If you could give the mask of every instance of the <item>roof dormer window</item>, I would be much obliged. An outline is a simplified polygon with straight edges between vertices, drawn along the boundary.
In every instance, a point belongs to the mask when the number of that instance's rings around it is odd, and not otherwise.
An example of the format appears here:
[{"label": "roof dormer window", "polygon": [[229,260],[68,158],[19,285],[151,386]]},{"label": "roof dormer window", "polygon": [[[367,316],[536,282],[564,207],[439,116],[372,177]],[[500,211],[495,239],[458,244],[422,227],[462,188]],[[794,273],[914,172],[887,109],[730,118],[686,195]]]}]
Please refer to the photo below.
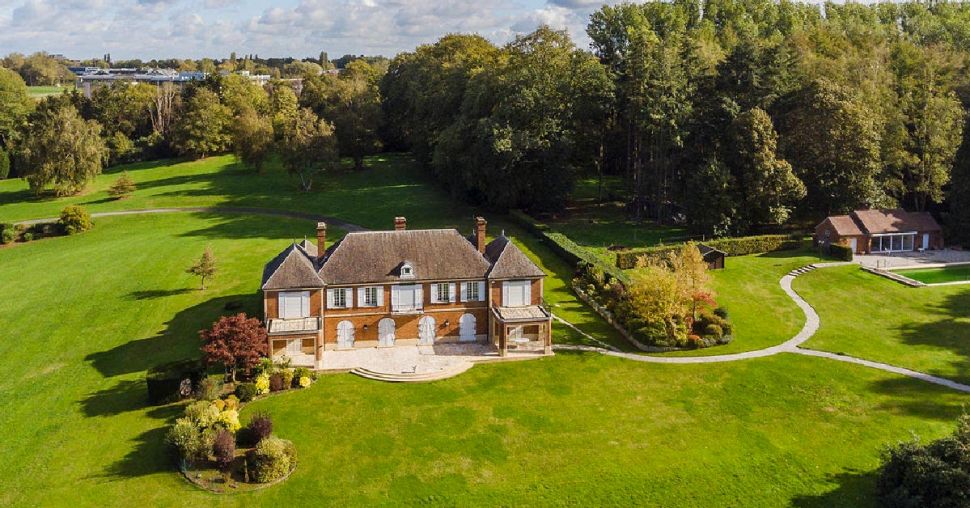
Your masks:
[{"label": "roof dormer window", "polygon": [[411,264],[407,262],[402,264],[400,271],[400,277],[404,279],[414,278],[414,272],[413,268]]}]

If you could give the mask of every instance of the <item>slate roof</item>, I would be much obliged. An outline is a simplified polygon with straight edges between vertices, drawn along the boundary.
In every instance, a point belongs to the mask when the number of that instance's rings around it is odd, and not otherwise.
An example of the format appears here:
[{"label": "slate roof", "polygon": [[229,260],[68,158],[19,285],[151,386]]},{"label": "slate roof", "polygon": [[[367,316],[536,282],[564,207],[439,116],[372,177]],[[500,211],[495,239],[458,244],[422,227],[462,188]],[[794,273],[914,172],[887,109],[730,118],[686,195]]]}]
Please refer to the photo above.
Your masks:
[{"label": "slate roof", "polygon": [[313,256],[302,246],[294,243],[278,255],[264,267],[261,288],[266,289],[313,288],[323,287],[324,283],[318,275]]},{"label": "slate roof", "polygon": [[494,279],[521,278],[542,277],[546,274],[537,266],[513,243],[504,234],[486,245],[484,256],[492,265],[487,278]]},{"label": "slate roof", "polygon": [[413,268],[415,280],[439,280],[484,278],[491,265],[466,238],[453,229],[352,232],[328,249],[319,272],[320,278],[327,284],[344,284],[400,281],[399,270],[405,259]]}]

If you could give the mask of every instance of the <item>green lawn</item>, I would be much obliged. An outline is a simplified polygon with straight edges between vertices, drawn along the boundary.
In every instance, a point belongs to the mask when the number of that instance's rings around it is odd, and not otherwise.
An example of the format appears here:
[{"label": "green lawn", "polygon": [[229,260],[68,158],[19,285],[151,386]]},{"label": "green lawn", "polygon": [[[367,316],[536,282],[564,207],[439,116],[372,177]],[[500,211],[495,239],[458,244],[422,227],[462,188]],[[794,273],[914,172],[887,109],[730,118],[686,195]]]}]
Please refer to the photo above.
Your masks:
[{"label": "green lawn", "polygon": [[58,95],[75,89],[75,85],[71,84],[70,85],[56,86],[28,86],[28,94],[31,98],[38,99],[52,95]]},{"label": "green lawn", "polygon": [[914,288],[865,272],[855,266],[822,269],[797,278],[793,286],[817,311],[821,320],[821,329],[804,345],[810,348],[846,354],[876,361],[885,362],[952,379],[966,383],[970,382],[970,286],[961,285]]},{"label": "green lawn", "polygon": [[[482,365],[457,378],[439,383],[405,386],[379,383],[344,375],[325,376],[312,389],[259,401],[245,410],[273,413],[278,433],[297,443],[301,464],[293,477],[281,486],[242,496],[214,496],[195,489],[174,474],[163,447],[164,427],[178,414],[179,406],[145,407],[144,370],[158,363],[197,353],[196,330],[215,319],[231,301],[252,312],[258,307],[258,268],[283,245],[312,225],[304,221],[197,214],[101,218],[92,232],[0,249],[0,279],[13,297],[0,302],[7,338],[0,347],[5,376],[0,381],[0,426],[5,432],[0,451],[0,505],[141,505],[402,504],[462,505],[503,504],[657,504],[684,506],[736,505],[865,506],[880,448],[914,431],[930,439],[948,432],[966,397],[932,385],[821,359],[788,356],[731,364],[683,366],[648,365],[594,355],[562,354],[540,361]],[[195,290],[197,281],[183,271],[207,245],[212,247],[222,270],[206,292]]]},{"label": "green lawn", "polygon": [[970,280],[970,265],[958,265],[938,268],[925,268],[894,270],[895,272],[915,280],[928,284],[933,284],[953,282],[960,282]]},{"label": "green lawn", "polygon": [[[255,402],[243,412],[268,411],[275,417],[277,433],[296,442],[301,462],[294,476],[281,485],[247,495],[217,496],[196,489],[175,475],[163,444],[164,428],[179,414],[180,406],[145,407],[144,371],[155,364],[198,354],[197,331],[234,305],[259,314],[258,282],[262,265],[289,241],[313,233],[310,221],[211,213],[101,218],[89,233],[0,248],[0,281],[9,297],[0,301],[5,341],[0,342],[0,430],[0,506],[216,506],[358,504],[522,505],[540,504],[706,506],[868,506],[881,448],[914,432],[929,440],[949,432],[968,397],[941,387],[853,365],[794,355],[723,364],[670,366],[639,363],[592,354],[565,354],[538,361],[480,365],[456,379],[421,385],[388,385],[343,374],[325,376],[312,388]],[[371,227],[388,228],[391,216],[407,215],[410,227],[468,226],[476,211],[452,202],[401,155],[371,160],[381,169],[327,176],[312,193],[295,193],[295,183],[277,170],[257,176],[224,157],[179,164],[145,164],[128,168],[141,187],[129,201],[107,201],[103,190],[118,174],[100,176],[88,194],[68,199],[16,201],[25,191],[20,181],[0,182],[0,221],[55,215],[68,202],[82,202],[91,210],[172,206],[260,206],[330,214]],[[777,286],[782,274],[815,258],[794,253],[728,259],[728,269],[715,275],[716,287],[738,329],[735,343],[703,352],[713,354],[763,347],[789,338],[802,325],[803,317]],[[572,269],[499,216],[489,222],[493,234],[504,228],[549,274],[544,295],[554,311],[605,342],[623,344],[603,321],[576,300],[566,286]],[[885,301],[856,301],[892,291],[959,293],[952,288],[909,289],[875,277],[859,279],[875,287],[839,282],[854,299],[840,304],[858,315],[871,306],[884,313]],[[204,293],[184,270],[210,245],[220,264],[220,273]],[[924,308],[927,332],[959,313],[969,302],[943,297]],[[835,298],[805,295],[822,313],[822,331],[839,338],[852,328],[829,315]],[[797,285],[828,276],[860,277],[847,269],[829,269],[798,278]],[[900,363],[914,360],[909,349],[889,344],[876,348]],[[580,341],[578,334],[556,325],[555,342]],[[960,356],[955,347],[926,361],[944,363]]]}]

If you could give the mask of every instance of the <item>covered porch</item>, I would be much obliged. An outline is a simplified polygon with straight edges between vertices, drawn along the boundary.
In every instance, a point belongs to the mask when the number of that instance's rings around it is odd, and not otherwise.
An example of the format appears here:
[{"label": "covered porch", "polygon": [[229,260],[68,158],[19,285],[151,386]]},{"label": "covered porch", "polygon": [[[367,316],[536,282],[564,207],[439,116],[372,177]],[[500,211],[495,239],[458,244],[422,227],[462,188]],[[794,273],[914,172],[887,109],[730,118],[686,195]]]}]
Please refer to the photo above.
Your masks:
[{"label": "covered porch", "polygon": [[552,354],[551,327],[552,317],[545,309],[537,305],[520,307],[492,307],[492,325],[491,336],[501,356],[506,356],[510,351]]},{"label": "covered porch", "polygon": [[315,367],[319,359],[318,354],[318,344],[322,324],[320,317],[309,317],[307,318],[283,319],[270,319],[267,324],[268,339],[271,358],[276,362],[288,360],[292,366]]}]

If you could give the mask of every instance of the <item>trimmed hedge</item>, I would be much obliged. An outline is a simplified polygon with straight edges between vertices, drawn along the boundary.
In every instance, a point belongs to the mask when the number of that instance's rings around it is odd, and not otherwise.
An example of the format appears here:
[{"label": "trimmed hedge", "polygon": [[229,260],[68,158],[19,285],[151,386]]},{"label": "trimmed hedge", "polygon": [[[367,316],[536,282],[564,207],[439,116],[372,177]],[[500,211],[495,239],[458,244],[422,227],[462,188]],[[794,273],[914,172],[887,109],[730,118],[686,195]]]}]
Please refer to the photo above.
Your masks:
[{"label": "trimmed hedge", "polygon": [[205,369],[198,360],[182,360],[157,366],[149,370],[146,374],[146,381],[148,392],[149,404],[158,404],[182,398],[181,388],[186,379],[189,383],[189,392],[187,396],[191,396],[193,389],[205,375]]},{"label": "trimmed hedge", "polygon": [[552,231],[549,226],[539,222],[530,216],[519,210],[514,210],[509,213],[511,219],[534,235],[558,256],[572,266],[587,265],[596,267],[612,277],[623,282],[628,282],[628,277],[622,271],[604,261],[586,249],[577,244],[564,234]]},{"label": "trimmed hedge", "polygon": [[829,255],[834,258],[843,261],[852,261],[854,254],[852,250],[849,246],[838,244],[831,244],[829,247]]},{"label": "trimmed hedge", "polygon": [[[759,235],[754,236],[731,238],[725,238],[702,242],[706,245],[724,252],[729,256],[736,256],[797,249],[807,245],[801,235]],[[638,260],[642,255],[655,258],[663,257],[679,248],[678,244],[672,246],[661,246],[638,249],[633,249],[616,253],[616,266],[621,269],[630,269],[635,268]]]}]

